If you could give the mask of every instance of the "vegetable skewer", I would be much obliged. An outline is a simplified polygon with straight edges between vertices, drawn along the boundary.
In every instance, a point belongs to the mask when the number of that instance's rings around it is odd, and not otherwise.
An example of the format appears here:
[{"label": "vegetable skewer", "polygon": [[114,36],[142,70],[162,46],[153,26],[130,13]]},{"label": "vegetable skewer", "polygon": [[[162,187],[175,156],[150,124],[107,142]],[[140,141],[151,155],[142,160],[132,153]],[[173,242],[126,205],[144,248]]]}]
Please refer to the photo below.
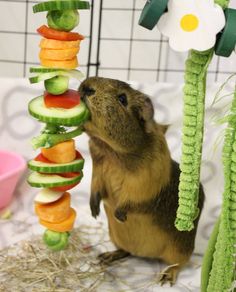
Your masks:
[{"label": "vegetable skewer", "polygon": [[[47,228],[44,234],[43,239],[45,243],[51,250],[58,251],[65,248],[68,244],[69,236],[74,224],[76,217],[76,212],[71,206],[71,194],[67,192],[78,184],[82,180],[84,160],[80,153],[76,150],[74,138],[82,133],[81,126],[89,117],[89,113],[85,105],[80,99],[79,92],[69,89],[69,78],[75,78],[79,80],[83,78],[83,74],[79,71],[74,69],[78,66],[77,55],[80,49],[80,42],[85,38],[77,32],[71,32],[79,23],[79,14],[77,9],[89,9],[89,2],[74,0],[68,1],[49,1],[40,3],[33,6],[33,11],[36,12],[48,11],[47,18],[47,22],[48,26],[43,25],[36,31],[44,37],[40,43],[40,51],[39,56],[42,67],[31,68],[30,72],[37,75],[29,78],[31,83],[37,83],[43,81],[46,90],[43,95],[32,99],[28,108],[30,114],[41,122],[46,123],[46,126],[40,136],[32,139],[32,144],[35,149],[41,148],[41,153],[37,155],[35,159],[29,161],[28,166],[33,171],[28,178],[28,182],[31,186],[44,188],[35,196],[35,211],[39,219],[40,224]],[[68,132],[63,126],[71,127],[76,126],[77,128]]]}]

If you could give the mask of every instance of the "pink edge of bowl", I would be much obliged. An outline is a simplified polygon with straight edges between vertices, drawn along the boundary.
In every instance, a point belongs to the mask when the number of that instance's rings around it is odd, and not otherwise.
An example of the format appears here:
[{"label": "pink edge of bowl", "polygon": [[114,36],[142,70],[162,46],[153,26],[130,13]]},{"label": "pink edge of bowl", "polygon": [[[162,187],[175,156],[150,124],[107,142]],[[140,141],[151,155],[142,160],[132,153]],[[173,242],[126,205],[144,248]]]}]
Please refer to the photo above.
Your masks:
[{"label": "pink edge of bowl", "polygon": [[[7,172],[7,173],[0,176],[0,181],[4,181],[3,180],[16,174],[19,173],[23,172],[26,168],[27,163],[26,162],[24,158],[21,155],[11,151],[4,150],[0,150],[0,154],[11,156],[15,158],[18,162],[18,163],[17,167],[16,167],[10,171]],[[0,162],[1,164],[1,160]]]}]

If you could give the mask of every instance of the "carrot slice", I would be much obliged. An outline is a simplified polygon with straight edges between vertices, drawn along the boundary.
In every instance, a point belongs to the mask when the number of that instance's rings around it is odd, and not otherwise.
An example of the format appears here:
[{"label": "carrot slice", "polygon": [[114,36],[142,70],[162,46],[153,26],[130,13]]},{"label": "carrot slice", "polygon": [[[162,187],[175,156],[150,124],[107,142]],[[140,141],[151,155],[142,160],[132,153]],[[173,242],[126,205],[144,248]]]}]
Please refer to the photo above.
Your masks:
[{"label": "carrot slice", "polygon": [[80,40],[74,41],[62,41],[58,40],[48,39],[43,38],[42,40],[41,38],[40,47],[43,49],[51,49],[58,50],[74,48],[79,48],[80,46]]},{"label": "carrot slice", "polygon": [[59,60],[70,60],[77,56],[78,51],[79,53],[79,48],[70,48],[68,49],[57,50],[51,49],[41,49],[39,55],[40,58],[42,59]]},{"label": "carrot slice", "polygon": [[72,208],[70,208],[70,213],[67,219],[59,223],[51,223],[40,219],[39,223],[47,228],[47,229],[58,232],[66,232],[72,230],[73,228],[76,217],[76,211]]},{"label": "carrot slice", "polygon": [[83,40],[84,38],[85,37],[79,34],[80,33],[70,32],[60,31],[50,28],[45,25],[43,25],[37,29],[37,32],[44,37],[48,39],[52,39],[66,41],[70,41]]},{"label": "carrot slice", "polygon": [[53,162],[56,163],[60,164],[61,163],[67,163],[72,161],[76,158],[76,154],[75,143],[73,139],[72,139],[61,143],[59,143],[52,147],[48,148],[41,148],[41,151],[44,157]]},{"label": "carrot slice", "polygon": [[52,223],[58,223],[63,221],[67,219],[70,215],[70,206],[71,196],[67,191],[60,199],[54,202],[47,204],[41,204],[36,202],[35,205],[35,213],[39,216],[40,220],[46,221]]},{"label": "carrot slice", "polygon": [[62,60],[64,61],[57,60],[53,60],[40,58],[41,65],[46,67],[55,68],[70,69],[74,69],[79,66],[77,57],[72,58],[74,59],[68,60]]},{"label": "carrot slice", "polygon": [[[43,153],[39,153],[34,159],[36,161],[38,161],[43,162],[48,164],[49,163],[53,163],[53,162],[49,160],[45,157],[41,154]],[[80,152],[76,150],[76,159],[83,159],[83,158]]]}]

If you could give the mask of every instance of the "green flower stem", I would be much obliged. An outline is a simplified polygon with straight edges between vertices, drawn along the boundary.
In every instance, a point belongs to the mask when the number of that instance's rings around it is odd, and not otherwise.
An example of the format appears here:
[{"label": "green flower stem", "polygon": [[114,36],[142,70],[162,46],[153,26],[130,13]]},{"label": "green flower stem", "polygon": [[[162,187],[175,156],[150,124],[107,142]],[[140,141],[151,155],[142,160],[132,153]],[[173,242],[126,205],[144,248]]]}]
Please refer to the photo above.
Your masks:
[{"label": "green flower stem", "polygon": [[215,0],[214,2],[219,5],[224,9],[228,7],[229,1],[230,0]]},{"label": "green flower stem", "polygon": [[188,59],[186,62],[186,67],[184,93],[184,113],[182,134],[183,132],[182,141],[182,156],[180,166],[181,171],[179,189],[179,205],[175,224],[177,229],[181,231],[191,231],[194,227],[194,221],[199,214],[198,205],[199,182],[202,151],[205,105],[205,89],[207,69],[211,61],[213,54],[213,49],[203,52],[191,51]]},{"label": "green flower stem", "polygon": [[[194,221],[199,214],[198,203],[200,171],[202,152],[202,146],[204,130],[205,97],[205,93],[207,69],[211,61],[214,52],[214,48],[204,52],[192,51],[191,50],[186,64],[184,94],[184,109],[182,145],[182,156],[180,166],[181,171],[179,189],[179,206],[177,212],[175,224],[176,228],[181,231],[191,231],[194,227]],[[228,0],[215,0],[215,3],[219,5],[224,9],[228,6]]]},{"label": "green flower stem", "polygon": [[221,221],[214,254],[214,259],[207,289],[207,292],[221,292],[228,291],[232,286],[233,279],[235,278],[235,258],[234,258],[236,251],[236,159],[235,161],[236,153],[236,125],[230,117],[232,115],[236,116],[236,90],[235,92],[234,99],[232,103],[231,110],[228,121],[228,126],[226,130],[223,152],[223,159],[225,183],[223,198],[223,203],[221,217]]}]

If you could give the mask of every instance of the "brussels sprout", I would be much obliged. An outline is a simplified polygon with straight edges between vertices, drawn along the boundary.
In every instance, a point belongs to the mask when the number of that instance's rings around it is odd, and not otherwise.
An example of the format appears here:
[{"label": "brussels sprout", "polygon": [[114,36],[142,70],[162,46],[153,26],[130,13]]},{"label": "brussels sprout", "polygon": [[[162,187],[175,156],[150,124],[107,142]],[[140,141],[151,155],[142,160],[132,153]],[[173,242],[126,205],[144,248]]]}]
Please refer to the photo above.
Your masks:
[{"label": "brussels sprout", "polygon": [[43,240],[45,243],[51,250],[58,251],[62,250],[66,248],[68,244],[68,238],[69,236],[67,232],[62,232],[62,233],[49,230],[46,230],[43,236]]},{"label": "brussels sprout", "polygon": [[65,76],[58,76],[51,78],[44,81],[44,85],[47,92],[54,95],[59,95],[64,93],[68,90],[69,82],[69,77]]},{"label": "brussels sprout", "polygon": [[51,28],[58,30],[65,31],[70,31],[74,29],[79,23],[79,14],[77,10],[54,10],[48,12],[47,17],[48,26]]}]

